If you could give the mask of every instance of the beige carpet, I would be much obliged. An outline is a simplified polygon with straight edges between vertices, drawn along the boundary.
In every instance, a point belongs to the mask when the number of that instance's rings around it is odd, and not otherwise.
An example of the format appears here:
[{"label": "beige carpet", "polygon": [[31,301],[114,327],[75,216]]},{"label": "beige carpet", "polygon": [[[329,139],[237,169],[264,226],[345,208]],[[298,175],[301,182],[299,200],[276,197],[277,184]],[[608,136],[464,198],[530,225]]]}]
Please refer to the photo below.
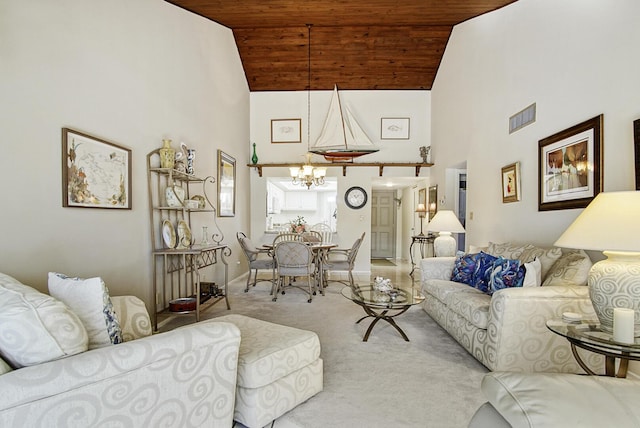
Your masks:
[{"label": "beige carpet", "polygon": [[[405,342],[395,330],[385,322],[377,323],[367,343],[361,341],[370,321],[354,324],[364,314],[363,310],[340,294],[342,284],[330,283],[325,296],[315,296],[312,303],[306,303],[306,294],[293,288],[275,302],[271,301],[268,283],[260,283],[245,294],[243,280],[230,283],[230,312],[220,303],[205,313],[204,319],[232,313],[238,313],[268,321],[314,331],[319,335],[324,363],[324,390],[277,420],[275,428],[381,427],[389,428],[408,427],[466,427],[475,410],[485,401],[480,393],[480,382],[487,370],[462,348],[418,306],[397,318],[397,322],[410,338],[411,342]],[[164,330],[193,320],[193,317],[178,319],[166,325]]]}]

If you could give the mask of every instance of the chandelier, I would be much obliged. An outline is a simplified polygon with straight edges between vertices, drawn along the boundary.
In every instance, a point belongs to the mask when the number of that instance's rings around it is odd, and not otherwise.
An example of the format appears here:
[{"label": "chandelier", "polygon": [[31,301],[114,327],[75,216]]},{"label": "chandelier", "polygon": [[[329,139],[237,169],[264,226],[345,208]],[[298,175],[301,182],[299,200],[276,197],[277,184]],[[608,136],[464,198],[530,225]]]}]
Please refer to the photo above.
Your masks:
[{"label": "chandelier", "polygon": [[[314,168],[311,164],[311,153],[306,154],[307,159],[305,164],[300,167],[290,167],[290,174],[294,185],[300,184],[302,186],[306,186],[308,190],[312,185],[319,186],[325,184],[326,168]],[[307,101],[308,116],[307,125],[307,144],[310,145],[310,94],[311,72],[311,30],[312,24],[307,24],[308,32],[308,72]]]},{"label": "chandelier", "polygon": [[311,164],[310,157],[311,159],[311,154],[307,152],[307,160],[305,164],[300,167],[290,167],[290,174],[294,185],[300,184],[302,186],[306,186],[308,190],[313,185],[319,186],[325,184],[326,168],[314,168]]}]

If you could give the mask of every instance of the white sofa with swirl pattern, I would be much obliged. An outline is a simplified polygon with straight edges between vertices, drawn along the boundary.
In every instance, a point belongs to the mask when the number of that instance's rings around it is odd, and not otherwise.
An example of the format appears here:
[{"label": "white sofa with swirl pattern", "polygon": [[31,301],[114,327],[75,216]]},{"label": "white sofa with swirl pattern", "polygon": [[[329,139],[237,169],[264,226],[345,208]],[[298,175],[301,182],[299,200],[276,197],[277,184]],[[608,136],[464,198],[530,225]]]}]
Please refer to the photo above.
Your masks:
[{"label": "white sofa with swirl pattern", "polygon": [[[591,261],[584,251],[564,250],[557,248],[539,248],[532,245],[502,244],[491,244],[483,250],[490,254],[529,263],[537,258],[540,262],[540,286],[505,288],[488,295],[466,284],[451,281],[456,257],[439,257],[421,259],[421,285],[426,298],[422,308],[474,357],[492,371],[583,373],[572,354],[569,342],[564,338],[549,331],[546,326],[547,319],[562,318],[563,312],[577,312],[587,318],[596,319],[586,285]],[[603,372],[603,358],[593,353],[579,351],[585,362],[596,372]]]},{"label": "white sofa with swirl pattern", "polygon": [[240,330],[229,322],[201,322],[166,333],[151,335],[151,324],[143,302],[134,297],[112,297],[111,301],[117,315],[124,343],[87,350],[88,336],[77,315],[58,300],[21,284],[12,277],[0,273],[0,394],[0,427],[75,427],[108,426],[148,427],[161,426],[202,426],[231,427],[233,423],[240,336]]}]

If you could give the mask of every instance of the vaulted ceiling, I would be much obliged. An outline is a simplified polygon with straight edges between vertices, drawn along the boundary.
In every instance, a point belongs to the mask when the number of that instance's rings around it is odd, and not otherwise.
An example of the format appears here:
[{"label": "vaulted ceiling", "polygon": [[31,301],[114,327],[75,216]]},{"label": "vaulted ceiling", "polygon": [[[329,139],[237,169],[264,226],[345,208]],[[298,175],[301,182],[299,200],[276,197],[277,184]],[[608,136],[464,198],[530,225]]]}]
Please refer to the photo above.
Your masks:
[{"label": "vaulted ceiling", "polygon": [[342,89],[431,89],[432,85],[453,26],[461,22],[512,3],[517,0],[241,0],[166,0],[171,3],[232,29],[247,79],[250,91],[323,90],[332,89],[335,83]]}]

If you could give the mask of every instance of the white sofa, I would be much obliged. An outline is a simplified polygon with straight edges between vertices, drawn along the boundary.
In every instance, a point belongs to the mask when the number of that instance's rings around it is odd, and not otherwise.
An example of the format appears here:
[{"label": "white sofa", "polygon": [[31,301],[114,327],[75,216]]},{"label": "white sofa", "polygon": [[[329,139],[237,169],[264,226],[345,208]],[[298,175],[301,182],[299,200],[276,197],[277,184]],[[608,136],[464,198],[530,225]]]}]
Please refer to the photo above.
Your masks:
[{"label": "white sofa", "polygon": [[636,380],[597,376],[582,376],[558,373],[518,373],[494,372],[486,375],[482,382],[482,391],[488,401],[479,408],[470,422],[469,428],[537,428],[560,427],[598,428],[605,427],[628,428],[640,426],[640,408],[637,404],[640,397],[640,381]]},{"label": "white sofa", "polygon": [[[588,319],[597,319],[589,298],[586,282],[591,262],[585,252],[538,248],[532,245],[502,244],[491,244],[483,250],[492,255],[529,262],[536,258],[541,262],[541,286],[508,288],[497,291],[491,296],[466,284],[450,281],[456,257],[441,257],[421,259],[421,278],[422,290],[426,297],[423,307],[426,312],[482,364],[492,371],[583,373],[572,354],[569,341],[547,330],[546,321],[553,318],[561,318],[563,312],[578,312]],[[587,364],[596,372],[603,372],[603,358],[593,353],[579,351]]]},{"label": "white sofa", "polygon": [[[133,296],[111,298],[121,326],[125,343],[98,348],[57,359],[12,370],[7,361],[0,359],[0,427],[74,427],[107,426],[149,427],[158,426],[204,426],[231,427],[233,423],[238,358],[240,343],[240,330],[232,324],[221,322],[202,322],[169,332],[150,336],[151,324],[143,302]],[[0,273],[0,285],[3,292],[11,293],[10,287],[20,283],[8,276]],[[15,306],[2,308],[5,312],[25,310]],[[4,340],[10,339],[11,330],[3,328]],[[41,299],[35,303],[41,307],[49,303]],[[30,338],[23,335],[14,341],[26,341]]]}]

